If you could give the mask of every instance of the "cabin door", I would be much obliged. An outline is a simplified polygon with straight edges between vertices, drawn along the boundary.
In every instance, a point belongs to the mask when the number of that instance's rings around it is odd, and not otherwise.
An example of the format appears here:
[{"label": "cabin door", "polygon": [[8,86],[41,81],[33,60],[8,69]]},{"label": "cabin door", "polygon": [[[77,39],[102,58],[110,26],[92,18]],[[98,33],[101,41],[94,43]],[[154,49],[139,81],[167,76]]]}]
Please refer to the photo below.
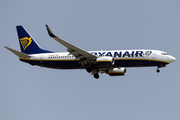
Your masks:
[{"label": "cabin door", "polygon": [[156,53],[154,51],[152,57],[154,59],[156,59]]}]

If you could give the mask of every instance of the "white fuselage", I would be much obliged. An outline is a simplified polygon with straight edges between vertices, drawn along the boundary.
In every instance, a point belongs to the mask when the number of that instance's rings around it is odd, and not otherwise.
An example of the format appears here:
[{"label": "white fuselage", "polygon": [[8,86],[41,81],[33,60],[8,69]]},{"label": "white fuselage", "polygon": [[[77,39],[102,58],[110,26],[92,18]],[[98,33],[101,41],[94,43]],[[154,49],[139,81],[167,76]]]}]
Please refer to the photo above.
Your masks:
[{"label": "white fuselage", "polygon": [[[158,66],[160,67],[175,61],[175,58],[165,52],[157,50],[142,50],[138,49],[140,50],[119,50],[101,51],[87,51],[90,53],[98,57],[105,57],[103,56],[109,57],[113,57],[115,61],[115,63],[114,67],[133,67]],[[63,69],[72,69],[84,68],[83,66],[81,67],[80,68],[81,64],[76,63],[80,61],[80,60],[75,57],[67,52],[59,52],[55,53],[49,53],[37,54],[33,54],[29,55],[32,57],[29,59],[24,59],[22,58],[21,60],[29,63],[35,65],[40,65],[40,66]],[[75,64],[73,65],[72,64],[73,62]],[[71,65],[73,66],[71,67],[70,65]]]}]

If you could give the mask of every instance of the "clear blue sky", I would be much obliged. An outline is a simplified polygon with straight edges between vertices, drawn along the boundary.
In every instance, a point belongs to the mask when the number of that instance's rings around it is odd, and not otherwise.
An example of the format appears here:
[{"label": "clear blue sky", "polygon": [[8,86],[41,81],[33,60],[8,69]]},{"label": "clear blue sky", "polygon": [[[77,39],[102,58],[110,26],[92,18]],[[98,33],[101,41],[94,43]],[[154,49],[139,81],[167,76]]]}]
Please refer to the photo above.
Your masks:
[{"label": "clear blue sky", "polygon": [[[82,0],[50,0],[46,1],[40,0],[17,0],[13,1],[1,0],[0,9],[0,52],[1,56],[0,69],[0,120],[92,120],[115,120],[119,119],[126,120],[180,120],[180,81],[179,77],[180,25],[180,1],[176,0],[92,0],[88,1]],[[26,28],[41,47],[50,50],[59,52],[66,51],[66,48],[48,36],[45,26],[47,23],[54,33],[61,38],[77,46],[86,50],[141,49],[155,49],[165,51],[174,56],[178,60],[164,68],[163,67],[158,75],[155,71],[156,67],[146,68],[127,68],[127,74],[123,77],[110,77],[106,74],[102,74],[99,80],[94,79],[91,75],[84,70],[57,70],[38,67],[23,63],[19,61],[18,57],[13,54],[4,48],[4,45],[20,51],[15,25],[22,25]]]}]

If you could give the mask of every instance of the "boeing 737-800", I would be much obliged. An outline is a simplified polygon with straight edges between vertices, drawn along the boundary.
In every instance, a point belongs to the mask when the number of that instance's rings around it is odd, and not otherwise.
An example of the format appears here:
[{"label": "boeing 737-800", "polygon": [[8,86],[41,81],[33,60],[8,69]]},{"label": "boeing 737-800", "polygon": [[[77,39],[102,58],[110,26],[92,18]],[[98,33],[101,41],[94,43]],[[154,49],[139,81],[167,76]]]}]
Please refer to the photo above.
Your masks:
[{"label": "boeing 737-800", "polygon": [[174,56],[169,55],[165,52],[157,50],[146,50],[142,49],[134,50],[125,50],[93,51],[86,51],[67,42],[54,35],[47,25],[46,26],[49,35],[54,39],[61,44],[66,47],[68,52],[54,52],[47,50],[42,49],[37,43],[25,29],[23,26],[16,26],[21,50],[21,52],[18,51],[8,47],[4,47],[6,48],[19,57],[20,61],[26,62],[32,65],[35,65],[43,67],[58,69],[86,69],[87,72],[92,74],[97,80],[99,77],[99,73],[105,73],[111,76],[122,76],[126,74],[126,67],[145,67],[156,66],[157,68],[156,72],[160,72],[159,68],[164,67],[168,64],[172,63],[176,60]]}]

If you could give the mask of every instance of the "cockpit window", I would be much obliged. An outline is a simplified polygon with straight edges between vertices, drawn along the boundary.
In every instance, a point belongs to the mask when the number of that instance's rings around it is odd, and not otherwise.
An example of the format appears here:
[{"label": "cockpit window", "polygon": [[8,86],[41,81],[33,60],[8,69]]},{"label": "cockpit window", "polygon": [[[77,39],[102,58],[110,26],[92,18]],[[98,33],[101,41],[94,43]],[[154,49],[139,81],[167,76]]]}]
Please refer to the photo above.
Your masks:
[{"label": "cockpit window", "polygon": [[166,53],[160,53],[163,55],[169,55]]}]

